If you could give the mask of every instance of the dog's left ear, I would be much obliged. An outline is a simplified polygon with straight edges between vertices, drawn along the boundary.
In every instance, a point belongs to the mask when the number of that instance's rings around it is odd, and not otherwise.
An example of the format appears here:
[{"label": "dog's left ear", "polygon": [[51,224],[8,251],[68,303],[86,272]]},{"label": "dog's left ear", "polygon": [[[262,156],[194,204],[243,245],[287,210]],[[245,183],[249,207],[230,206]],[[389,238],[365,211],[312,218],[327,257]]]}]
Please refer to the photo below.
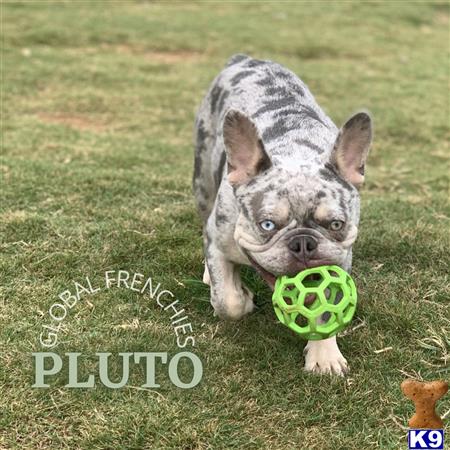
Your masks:
[{"label": "dog's left ear", "polygon": [[343,178],[358,188],[363,184],[365,164],[372,140],[372,121],[370,115],[365,112],[359,112],[351,117],[340,130],[331,155],[331,162]]}]

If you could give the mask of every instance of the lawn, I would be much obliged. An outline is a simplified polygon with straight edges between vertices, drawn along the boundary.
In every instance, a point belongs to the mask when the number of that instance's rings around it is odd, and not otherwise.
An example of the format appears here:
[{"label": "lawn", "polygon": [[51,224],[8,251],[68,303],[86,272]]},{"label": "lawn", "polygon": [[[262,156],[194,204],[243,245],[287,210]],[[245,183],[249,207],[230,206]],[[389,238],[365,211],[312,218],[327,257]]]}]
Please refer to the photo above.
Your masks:
[{"label": "lawn", "polygon": [[[407,449],[405,427],[415,408],[400,392],[400,382],[407,377],[427,380],[450,379],[449,133],[449,4],[428,2],[175,2],[37,1],[2,3],[2,87],[0,374],[0,448],[30,449],[321,449]],[[201,229],[191,193],[193,157],[192,132],[195,112],[209,84],[231,54],[240,52],[278,61],[299,74],[334,121],[340,125],[357,108],[369,108],[375,120],[375,138],[366,173],[359,238],[355,246],[353,274],[359,289],[359,306],[353,326],[338,342],[352,369],[346,378],[310,375],[302,370],[303,342],[276,321],[267,288],[250,269],[244,277],[256,293],[257,312],[239,323],[226,323],[213,316],[207,287],[201,283],[202,269]],[[94,285],[100,285],[106,271],[121,269],[144,274],[172,292],[184,307],[192,325],[196,353],[203,361],[203,380],[196,388],[183,390],[172,385],[163,366],[158,372],[159,389],[140,388],[144,381],[143,369],[134,371],[126,387],[111,390],[97,383],[94,389],[66,389],[67,372],[52,377],[49,389],[35,389],[32,352],[45,350],[38,341],[43,325],[49,323],[49,309],[61,292],[88,277]],[[64,319],[55,353],[82,352],[81,379],[96,368],[95,352],[175,352],[179,351],[169,316],[149,297],[122,287],[83,297]],[[439,414],[450,413],[449,395],[438,404]],[[119,364],[113,365],[112,376],[120,376]]]}]

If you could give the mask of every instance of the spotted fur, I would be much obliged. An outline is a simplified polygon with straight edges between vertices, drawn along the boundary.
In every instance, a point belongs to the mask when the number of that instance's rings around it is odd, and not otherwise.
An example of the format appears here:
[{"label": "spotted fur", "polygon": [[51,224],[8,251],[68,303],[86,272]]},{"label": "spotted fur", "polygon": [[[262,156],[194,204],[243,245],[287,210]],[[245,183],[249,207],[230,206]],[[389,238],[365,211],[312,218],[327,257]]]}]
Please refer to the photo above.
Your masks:
[{"label": "spotted fur", "polygon": [[[357,234],[359,218],[359,196],[354,179],[359,185],[364,176],[364,163],[371,137],[370,118],[367,114],[356,114],[340,131],[319,106],[305,84],[289,70],[274,62],[254,59],[245,55],[239,54],[232,57],[213,82],[200,107],[196,120],[196,148],[193,187],[198,209],[203,222],[206,264],[205,279],[211,282],[211,302],[218,315],[237,320],[254,308],[250,292],[240,281],[237,264],[251,264],[274,276],[298,272],[307,262],[299,262],[287,249],[288,240],[300,233],[309,234],[318,241],[317,260],[338,264],[351,271],[352,246]],[[261,159],[257,161],[257,154],[236,161],[247,160],[255,164],[252,170],[240,169],[238,176],[230,150],[230,142],[253,148],[252,152],[261,152]],[[235,138],[224,140],[224,123],[228,128],[243,118],[247,121],[239,130],[257,130],[257,142]],[[342,369],[345,361],[334,343],[329,345],[336,358],[336,365]],[[263,230],[260,225],[265,219],[275,223],[276,229],[269,231]],[[336,220],[343,222],[343,228],[333,231],[329,225]],[[310,342],[310,355],[315,355],[316,349]],[[342,147],[342,143],[351,147],[352,154]],[[320,356],[310,356],[306,366],[311,366],[311,360]]]}]

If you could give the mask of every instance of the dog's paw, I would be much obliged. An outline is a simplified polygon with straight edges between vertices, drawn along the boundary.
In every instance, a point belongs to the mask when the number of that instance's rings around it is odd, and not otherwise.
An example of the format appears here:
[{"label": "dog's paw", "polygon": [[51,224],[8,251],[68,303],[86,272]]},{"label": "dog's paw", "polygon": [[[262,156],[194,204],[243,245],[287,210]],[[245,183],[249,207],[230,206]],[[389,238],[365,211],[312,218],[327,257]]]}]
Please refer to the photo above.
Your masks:
[{"label": "dog's paw", "polygon": [[223,303],[219,303],[211,301],[215,311],[214,315],[226,320],[236,321],[242,319],[246,315],[250,313],[254,310],[255,306],[253,302],[253,293],[247,288],[244,285],[240,294],[236,291],[228,294]]},{"label": "dog's paw", "polygon": [[242,287],[244,300],[244,314],[248,314],[254,311],[255,305],[253,301],[254,293],[250,291],[247,287],[243,285]]},{"label": "dog's paw", "polygon": [[333,374],[343,376],[349,370],[346,359],[344,358],[337,345],[335,337],[319,341],[309,341],[304,350],[305,358],[305,364],[304,369],[307,371],[319,374]]}]

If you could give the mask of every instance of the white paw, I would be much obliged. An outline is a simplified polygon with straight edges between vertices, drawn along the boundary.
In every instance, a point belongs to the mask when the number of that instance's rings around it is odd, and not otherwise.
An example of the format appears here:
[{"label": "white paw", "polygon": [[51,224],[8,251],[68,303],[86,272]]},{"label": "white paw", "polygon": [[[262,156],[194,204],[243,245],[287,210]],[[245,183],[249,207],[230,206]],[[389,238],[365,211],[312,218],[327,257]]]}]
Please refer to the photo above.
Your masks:
[{"label": "white paw", "polygon": [[250,313],[254,310],[255,306],[253,301],[254,293],[249,290],[246,286],[242,286],[242,288],[244,296],[244,314],[246,314]]},{"label": "white paw", "polygon": [[211,283],[209,272],[208,268],[206,263],[205,262],[203,278],[202,280],[204,284],[210,285]]},{"label": "white paw", "polygon": [[244,296],[237,297],[231,296],[226,299],[225,304],[224,318],[231,320],[240,320],[246,315],[252,312],[254,308],[254,304],[250,297],[244,294]]},{"label": "white paw", "polygon": [[321,341],[309,341],[304,350],[305,356],[305,365],[304,369],[307,371],[319,374],[334,374],[342,376],[349,370],[346,359],[344,358],[337,345],[335,336]]},{"label": "white paw", "polygon": [[246,315],[252,312],[255,306],[252,300],[253,296],[253,293],[243,286],[241,293],[239,294],[235,291],[229,292],[222,306],[216,307],[215,302],[210,302],[213,304],[215,311],[215,316],[218,316],[223,319],[236,321],[242,319]]}]

